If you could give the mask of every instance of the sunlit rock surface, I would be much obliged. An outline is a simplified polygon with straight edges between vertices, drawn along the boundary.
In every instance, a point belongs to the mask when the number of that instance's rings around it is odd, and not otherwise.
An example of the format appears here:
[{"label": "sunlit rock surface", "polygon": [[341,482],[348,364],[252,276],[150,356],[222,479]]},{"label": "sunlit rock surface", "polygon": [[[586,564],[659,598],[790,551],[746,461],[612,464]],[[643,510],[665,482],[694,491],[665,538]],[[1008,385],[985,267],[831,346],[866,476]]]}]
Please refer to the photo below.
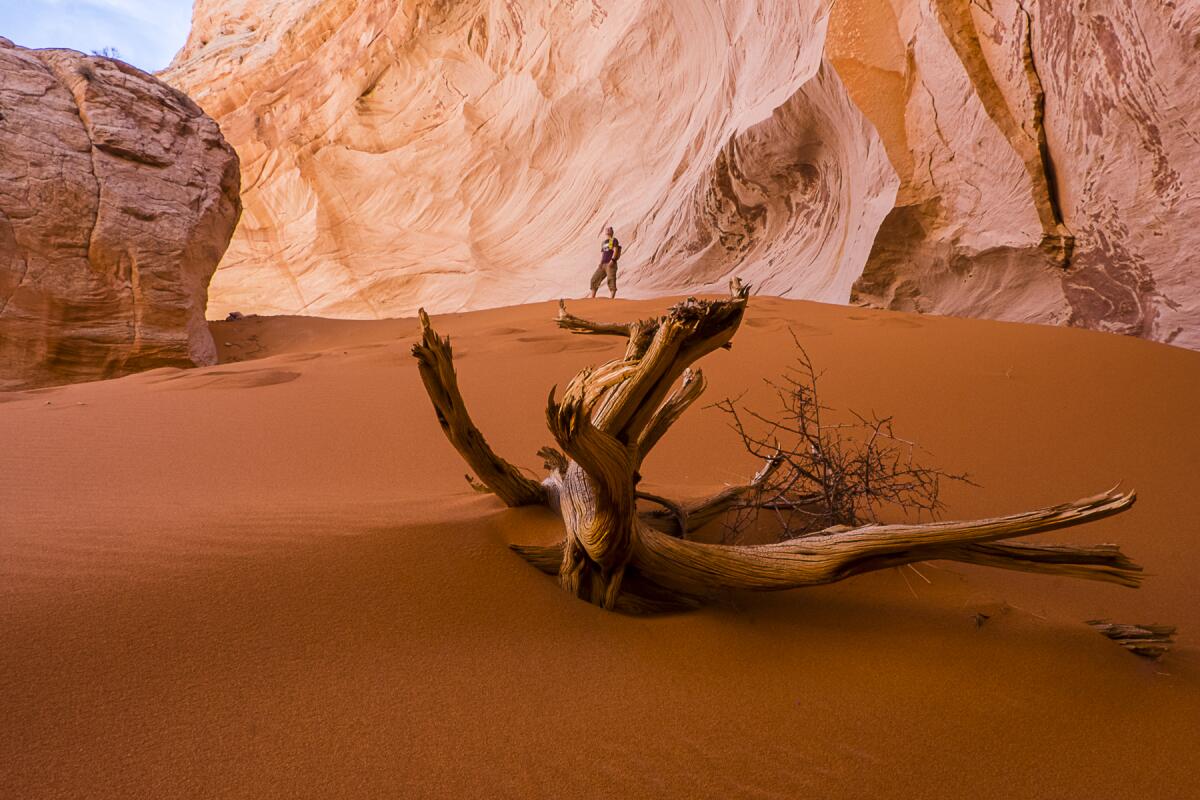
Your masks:
[{"label": "sunlit rock surface", "polygon": [[216,363],[216,352],[204,316],[207,285],[236,224],[239,209],[237,157],[212,120],[177,90],[123,63],[64,50],[26,50],[0,38],[0,389],[24,388],[103,378],[151,368]]},{"label": "sunlit rock surface", "polygon": [[1090,327],[1200,347],[1200,321],[1191,256],[1200,244],[1200,182],[1199,0],[1147,4],[1110,0],[799,0],[795,2],[631,0],[404,2],[391,0],[198,0],[192,37],[164,78],[190,93],[222,126],[243,157],[246,216],[213,283],[211,317],[233,310],[367,317],[483,307],[580,294],[594,265],[600,228],[611,222],[625,245],[621,292],[636,295],[718,288],[734,271],[774,294],[933,312]]},{"label": "sunlit rock surface", "polygon": [[897,181],[878,138],[822,59],[827,4],[818,0],[793,2],[482,2],[434,3],[328,0],[257,2],[199,0],[190,40],[164,78],[188,92],[217,120],[242,157],[245,215],[211,290],[210,317],[232,310],[367,317],[496,306],[584,293],[596,261],[602,227],[612,223],[625,248],[620,280],[625,295],[721,287],[734,271],[767,292],[844,302],[866,259],[875,231],[892,205]]},{"label": "sunlit rock surface", "polygon": [[1200,94],[1194,87],[1200,71],[1200,2],[1181,0],[1151,4],[1114,0],[839,0],[833,8],[826,51],[856,103],[877,127],[902,182],[895,208],[883,224],[854,298],[893,308],[1083,326],[1200,347],[1200,302],[1192,256],[1200,245]]}]

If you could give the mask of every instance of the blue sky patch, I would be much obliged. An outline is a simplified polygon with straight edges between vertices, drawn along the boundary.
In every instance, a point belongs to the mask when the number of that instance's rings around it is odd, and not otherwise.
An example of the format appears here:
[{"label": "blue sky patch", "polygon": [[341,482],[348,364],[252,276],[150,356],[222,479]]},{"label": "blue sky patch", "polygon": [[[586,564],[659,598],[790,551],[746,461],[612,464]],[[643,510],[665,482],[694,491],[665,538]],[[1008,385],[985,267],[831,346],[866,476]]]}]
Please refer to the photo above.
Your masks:
[{"label": "blue sky patch", "polygon": [[32,48],[65,47],[88,53],[114,47],[121,59],[143,70],[151,72],[165,68],[185,42],[190,28],[192,0],[0,0],[0,35],[19,45]]}]

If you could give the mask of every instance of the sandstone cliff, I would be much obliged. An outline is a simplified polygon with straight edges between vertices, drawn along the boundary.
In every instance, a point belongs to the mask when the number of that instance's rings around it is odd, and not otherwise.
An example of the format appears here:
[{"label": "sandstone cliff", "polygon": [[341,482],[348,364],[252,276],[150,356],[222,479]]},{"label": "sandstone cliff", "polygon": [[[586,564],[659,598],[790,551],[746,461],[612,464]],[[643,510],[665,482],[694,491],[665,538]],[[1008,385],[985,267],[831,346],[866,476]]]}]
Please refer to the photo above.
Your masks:
[{"label": "sandstone cliff", "polygon": [[853,298],[893,308],[1083,326],[1200,347],[1200,284],[1190,258],[1200,246],[1200,127],[1200,95],[1193,86],[1200,73],[1200,2],[1185,0],[1149,4],[1109,0],[838,0],[833,7],[827,50],[855,102],[878,128],[902,183],[895,208],[884,222]]},{"label": "sandstone cliff", "polygon": [[595,264],[602,225],[613,223],[626,248],[621,279],[624,294],[674,293],[721,284],[734,270],[768,292],[843,302],[865,262],[875,230],[891,207],[897,181],[875,133],[821,59],[827,11],[819,0],[698,3],[693,0],[447,3],[331,0],[257,2],[201,0],[191,38],[164,78],[185,90],[219,121],[243,159],[246,214],[212,287],[211,316],[233,309],[362,317],[409,314],[420,304],[440,312],[580,294]]},{"label": "sandstone cliff", "polygon": [[236,225],[239,210],[237,157],[212,120],[179,91],[121,62],[62,50],[26,50],[0,38],[0,390],[103,378],[155,367],[216,363],[216,351],[204,315],[207,285]]},{"label": "sandstone cliff", "polygon": [[600,226],[612,222],[626,245],[622,291],[635,295],[711,288],[736,270],[768,293],[942,313],[1091,327],[1200,347],[1200,294],[1188,259],[1200,243],[1200,193],[1190,189],[1200,178],[1200,95],[1189,85],[1200,72],[1200,0],[1139,4],[1116,0],[830,0],[696,2],[692,0],[465,0],[456,4],[402,0],[198,0],[191,39],[164,77],[193,95],[220,123],[244,159],[246,216],[213,283],[213,315],[235,309],[363,317],[500,305],[579,293],[592,266]]}]

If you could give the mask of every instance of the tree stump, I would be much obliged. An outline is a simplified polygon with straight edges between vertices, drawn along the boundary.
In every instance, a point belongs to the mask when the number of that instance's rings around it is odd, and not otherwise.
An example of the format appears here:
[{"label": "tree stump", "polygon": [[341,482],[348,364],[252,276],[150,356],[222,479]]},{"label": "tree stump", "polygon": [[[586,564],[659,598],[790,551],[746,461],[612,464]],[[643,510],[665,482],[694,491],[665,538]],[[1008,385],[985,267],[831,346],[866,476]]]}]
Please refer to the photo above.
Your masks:
[{"label": "tree stump", "polygon": [[[494,453],[469,416],[457,384],[450,341],[437,335],[423,309],[420,313],[421,338],[412,351],[443,431],[481,483],[508,506],[544,504],[562,516],[565,536],[555,547],[512,545],[530,564],[555,577],[565,591],[606,609],[642,613],[692,607],[721,590],[780,590],[828,583],[866,572],[928,560],[945,560],[1110,582],[1136,588],[1142,571],[1114,545],[1044,545],[1003,541],[1016,537],[1078,525],[1124,511],[1133,505],[1135,493],[1113,490],[1074,502],[1001,517],[969,521],[831,528],[797,540],[757,546],[706,544],[688,540],[686,535],[747,498],[778,464],[770,459],[754,479],[701,502],[687,504],[638,492],[639,468],[646,455],[705,389],[704,376],[691,365],[713,350],[729,347],[746,309],[750,287],[734,279],[729,300],[688,299],[670,308],[663,317],[626,324],[596,323],[569,314],[560,302],[559,326],[573,333],[621,336],[628,341],[623,357],[577,373],[557,400],[551,388],[546,410],[547,425],[558,447],[541,448],[548,475],[538,483]],[[638,496],[664,507],[662,511],[638,512]]]}]

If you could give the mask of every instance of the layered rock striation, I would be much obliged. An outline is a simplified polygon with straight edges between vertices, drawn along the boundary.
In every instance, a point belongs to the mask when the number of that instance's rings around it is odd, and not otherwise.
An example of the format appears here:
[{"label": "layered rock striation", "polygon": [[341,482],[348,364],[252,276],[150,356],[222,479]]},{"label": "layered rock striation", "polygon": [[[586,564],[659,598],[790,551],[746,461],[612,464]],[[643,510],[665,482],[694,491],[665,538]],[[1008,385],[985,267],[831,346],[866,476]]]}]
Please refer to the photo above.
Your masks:
[{"label": "layered rock striation", "polygon": [[899,309],[1080,326],[1200,347],[1200,284],[1189,257],[1200,245],[1200,127],[1200,95],[1192,85],[1200,71],[1200,3],[1190,0],[1148,4],[1106,0],[841,0],[833,6],[826,51],[854,100],[878,129],[901,181],[896,205],[882,226],[852,297],[857,301]]},{"label": "layered rock striation", "polygon": [[891,207],[897,183],[880,141],[822,59],[827,6],[822,0],[698,3],[693,0],[447,3],[327,0],[252,3],[235,0],[201,0],[188,44],[164,77],[192,95],[220,124],[243,158],[246,214],[212,287],[212,314],[235,309],[360,317],[410,314],[420,305],[443,312],[579,295],[596,263],[602,226],[612,223],[623,243],[622,293],[634,295],[722,287],[733,272],[773,293],[844,302],[866,259],[875,230]]},{"label": "layered rock striation", "polygon": [[577,294],[585,287],[602,225],[613,224],[626,247],[621,279],[625,294],[679,293],[716,287],[735,271],[768,293],[910,310],[1088,327],[1200,347],[1200,300],[1189,258],[1199,244],[1200,96],[1190,85],[1200,70],[1200,0],[1132,4],[1122,0],[740,0],[719,3],[688,0],[465,0],[455,3],[384,0],[198,0],[192,37],[164,78],[190,93],[220,123],[244,159],[246,215],[213,284],[213,315],[234,309],[365,317],[485,307]]},{"label": "layered rock striation", "polygon": [[238,158],[213,121],[180,91],[122,62],[65,50],[26,50],[0,38],[0,389],[16,389],[103,378],[161,366],[186,366],[215,363],[216,351],[204,317],[207,286],[235,227],[240,210]]}]

